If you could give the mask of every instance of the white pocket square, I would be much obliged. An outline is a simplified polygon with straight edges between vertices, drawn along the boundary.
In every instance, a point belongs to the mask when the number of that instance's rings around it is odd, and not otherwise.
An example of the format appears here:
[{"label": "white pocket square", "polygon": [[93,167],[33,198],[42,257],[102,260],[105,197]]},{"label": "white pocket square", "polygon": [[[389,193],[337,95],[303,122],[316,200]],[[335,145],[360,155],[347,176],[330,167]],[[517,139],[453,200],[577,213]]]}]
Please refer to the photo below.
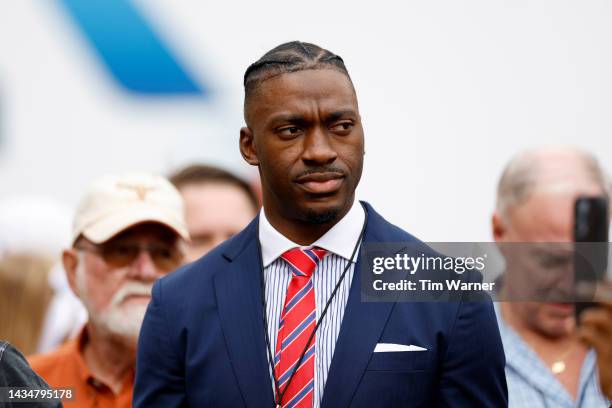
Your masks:
[{"label": "white pocket square", "polygon": [[402,352],[423,351],[427,351],[427,349],[419,346],[413,345],[408,345],[388,343],[378,343],[375,348],[373,352]]}]

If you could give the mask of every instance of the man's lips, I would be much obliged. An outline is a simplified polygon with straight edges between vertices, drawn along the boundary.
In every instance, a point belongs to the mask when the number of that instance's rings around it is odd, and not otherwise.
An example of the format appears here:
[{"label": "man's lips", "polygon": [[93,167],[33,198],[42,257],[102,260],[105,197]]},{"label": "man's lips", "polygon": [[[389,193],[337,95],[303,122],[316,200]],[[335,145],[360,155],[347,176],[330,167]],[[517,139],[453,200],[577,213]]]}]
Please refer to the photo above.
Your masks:
[{"label": "man's lips", "polygon": [[546,307],[548,315],[555,318],[565,318],[573,315],[575,304],[574,303],[562,302],[547,302],[543,303]]},{"label": "man's lips", "polygon": [[312,173],[298,178],[296,181],[303,189],[312,194],[328,194],[333,193],[339,190],[344,180],[344,175],[340,173],[330,172],[326,173]]}]

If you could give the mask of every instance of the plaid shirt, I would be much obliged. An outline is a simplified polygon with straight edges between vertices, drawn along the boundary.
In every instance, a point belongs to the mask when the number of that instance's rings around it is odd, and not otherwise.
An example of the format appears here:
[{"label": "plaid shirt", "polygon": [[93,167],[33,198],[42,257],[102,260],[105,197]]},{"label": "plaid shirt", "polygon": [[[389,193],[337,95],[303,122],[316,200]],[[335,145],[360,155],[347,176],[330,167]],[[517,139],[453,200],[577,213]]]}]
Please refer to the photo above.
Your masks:
[{"label": "plaid shirt", "polygon": [[609,408],[610,404],[600,391],[598,378],[596,370],[596,357],[593,350],[589,350],[585,358],[580,372],[579,387],[576,401],[574,401],[563,386],[545,364],[511,327],[504,322],[499,305],[495,302],[495,309],[506,357],[506,373],[510,408]]}]

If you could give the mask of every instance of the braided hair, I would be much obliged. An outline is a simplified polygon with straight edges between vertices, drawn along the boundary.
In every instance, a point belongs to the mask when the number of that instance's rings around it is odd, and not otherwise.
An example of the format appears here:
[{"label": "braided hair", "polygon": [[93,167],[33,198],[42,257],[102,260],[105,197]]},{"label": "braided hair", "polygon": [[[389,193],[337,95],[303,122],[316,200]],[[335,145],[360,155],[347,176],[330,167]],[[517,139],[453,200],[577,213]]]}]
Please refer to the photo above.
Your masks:
[{"label": "braided hair", "polygon": [[314,44],[297,41],[292,41],[278,46],[269,51],[258,60],[249,66],[244,75],[245,102],[251,92],[260,84],[266,80],[282,74],[311,69],[333,69],[343,73],[350,79],[348,72],[341,57]]}]

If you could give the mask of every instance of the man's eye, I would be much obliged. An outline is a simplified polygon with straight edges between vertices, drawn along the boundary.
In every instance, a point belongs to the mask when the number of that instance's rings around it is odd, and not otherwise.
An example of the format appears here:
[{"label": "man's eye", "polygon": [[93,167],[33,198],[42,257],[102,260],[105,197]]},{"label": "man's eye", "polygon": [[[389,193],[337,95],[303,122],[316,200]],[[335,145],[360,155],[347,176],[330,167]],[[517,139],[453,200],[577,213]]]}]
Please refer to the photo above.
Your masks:
[{"label": "man's eye", "polygon": [[112,248],[112,251],[116,253],[114,254],[120,255],[122,256],[131,254],[133,252],[133,248],[131,246],[125,245],[117,245]]},{"label": "man's eye", "polygon": [[292,137],[297,135],[301,132],[300,128],[294,126],[290,126],[290,127],[281,128],[279,132],[282,136],[288,137]]},{"label": "man's eye", "polygon": [[166,259],[172,259],[174,254],[173,253],[169,248],[154,248],[152,251],[154,257],[156,257]]},{"label": "man's eye", "polygon": [[352,122],[347,122],[349,121],[345,122],[342,122],[335,124],[332,128],[333,131],[345,132],[351,130],[353,127],[354,126]]},{"label": "man's eye", "polygon": [[113,259],[124,259],[133,256],[133,254],[138,252],[138,248],[130,245],[124,244],[118,244],[114,245],[110,245],[103,247],[102,252],[105,257],[109,257]]}]

